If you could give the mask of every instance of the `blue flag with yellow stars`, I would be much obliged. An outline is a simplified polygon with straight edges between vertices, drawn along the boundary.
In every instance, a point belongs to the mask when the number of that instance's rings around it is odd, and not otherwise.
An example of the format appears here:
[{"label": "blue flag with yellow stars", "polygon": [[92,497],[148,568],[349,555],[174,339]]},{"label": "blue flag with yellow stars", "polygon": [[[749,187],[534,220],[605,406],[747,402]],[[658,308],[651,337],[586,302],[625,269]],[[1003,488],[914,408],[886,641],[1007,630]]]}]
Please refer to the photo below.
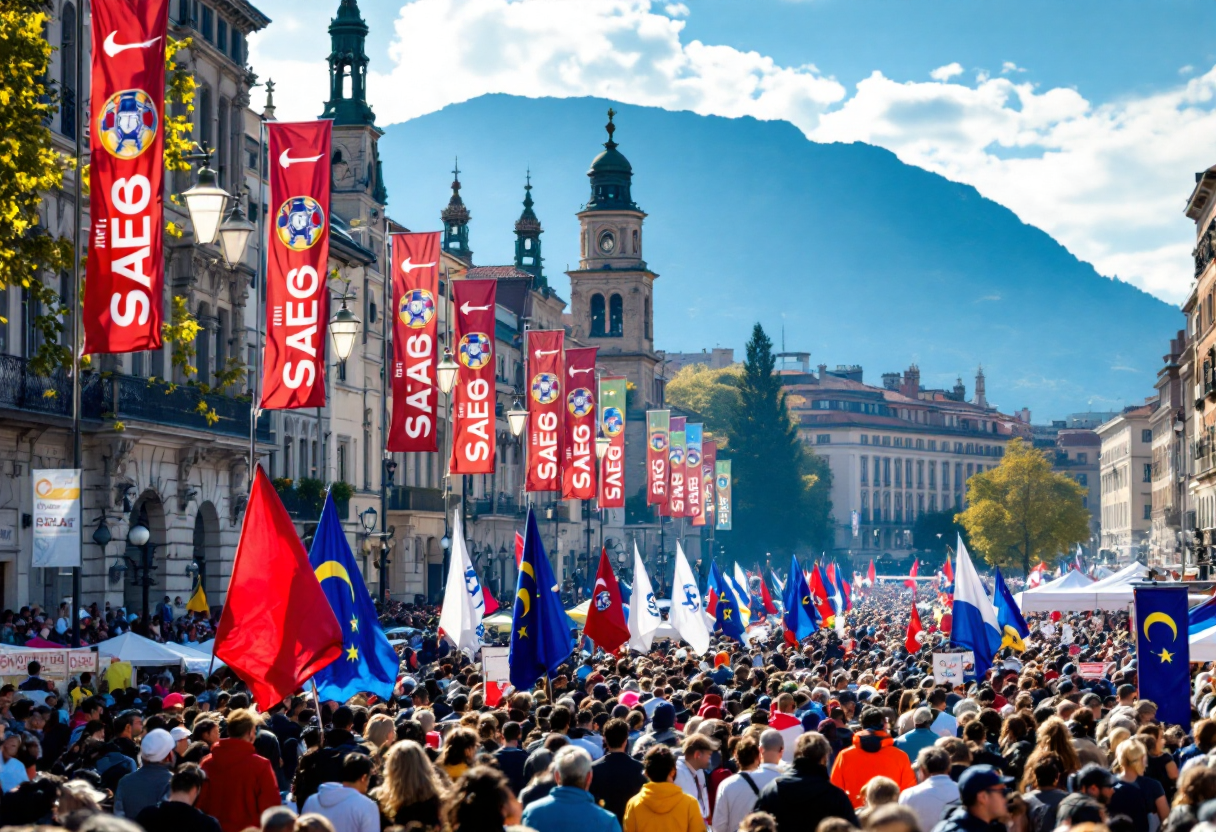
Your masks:
[{"label": "blue flag with yellow stars", "polygon": [[714,561],[711,565],[711,572],[708,580],[711,586],[715,586],[717,593],[716,604],[714,614],[716,624],[725,635],[743,644],[745,629],[736,592],[731,584],[727,582]]},{"label": "blue flag with yellow stars", "polygon": [[553,675],[561,664],[569,660],[573,649],[570,621],[562,606],[559,589],[541,540],[533,510],[529,507],[524,536],[523,551],[518,570],[517,592],[514,604],[509,658],[510,682],[518,691],[529,691],[540,678]]},{"label": "blue flag with yellow stars", "polygon": [[1135,588],[1134,616],[1137,651],[1137,676],[1139,684],[1139,698],[1153,701],[1158,706],[1157,719],[1163,723],[1177,724],[1189,729],[1191,715],[1188,630],[1186,625],[1188,609],[1188,594],[1185,585],[1174,587]]},{"label": "blue flag with yellow stars", "polygon": [[341,628],[343,639],[343,655],[313,676],[321,699],[344,702],[360,692],[373,693],[383,699],[392,698],[400,661],[378,622],[378,616],[342,528],[332,496],[327,494],[320,521],[314,534],[309,560]]},{"label": "blue flag with yellow stars", "polygon": [[1030,634],[1029,628],[998,567],[995,572],[994,595],[994,604],[1002,638],[1001,647],[1009,647],[1020,653],[1026,649],[1024,641]]},{"label": "blue flag with yellow stars", "polygon": [[811,593],[804,574],[797,560],[796,556],[792,556],[790,570],[783,596],[785,611],[783,621],[785,628],[798,642],[814,634],[819,625],[819,616],[811,599]]}]

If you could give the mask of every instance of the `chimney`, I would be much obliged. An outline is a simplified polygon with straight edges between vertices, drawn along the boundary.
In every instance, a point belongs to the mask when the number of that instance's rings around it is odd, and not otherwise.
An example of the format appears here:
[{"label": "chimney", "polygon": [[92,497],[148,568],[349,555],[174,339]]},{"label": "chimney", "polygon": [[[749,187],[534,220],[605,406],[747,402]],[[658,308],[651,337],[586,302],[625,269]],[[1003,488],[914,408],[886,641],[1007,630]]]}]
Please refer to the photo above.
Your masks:
[{"label": "chimney", "polygon": [[888,390],[897,391],[900,389],[901,379],[899,373],[882,373],[882,384],[883,388]]},{"label": "chimney", "polygon": [[919,376],[919,367],[913,362],[904,374],[901,389],[901,393],[906,396],[913,399],[918,399],[920,387]]}]

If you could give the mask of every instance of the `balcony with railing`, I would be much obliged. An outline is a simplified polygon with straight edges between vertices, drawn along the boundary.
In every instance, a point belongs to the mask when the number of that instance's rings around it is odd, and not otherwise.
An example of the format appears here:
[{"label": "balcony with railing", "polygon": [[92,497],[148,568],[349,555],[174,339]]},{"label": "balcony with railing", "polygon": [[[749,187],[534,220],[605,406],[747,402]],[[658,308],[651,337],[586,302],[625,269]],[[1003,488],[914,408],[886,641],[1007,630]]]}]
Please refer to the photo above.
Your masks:
[{"label": "balcony with railing", "polygon": [[439,489],[411,486],[393,486],[388,489],[387,498],[387,511],[426,511],[443,513],[445,511],[444,492]]},{"label": "balcony with railing", "polygon": [[516,498],[511,495],[500,494],[496,497],[492,496],[468,500],[470,517],[494,516],[519,517],[526,515],[526,506],[522,506]]},{"label": "balcony with railing", "polygon": [[[81,416],[85,421],[98,422],[106,418],[127,422],[145,422],[235,437],[248,437],[251,402],[218,393],[204,395],[196,388],[185,385],[175,386],[134,376],[85,372],[81,378]],[[0,409],[10,409],[32,414],[71,418],[72,387],[69,375],[65,370],[57,370],[47,376],[41,376],[30,370],[27,360],[16,356],[0,355]],[[273,442],[269,413],[264,413],[258,418],[257,437],[259,441]],[[205,399],[207,412],[200,410],[200,404]],[[217,421],[209,423],[209,412]]]}]

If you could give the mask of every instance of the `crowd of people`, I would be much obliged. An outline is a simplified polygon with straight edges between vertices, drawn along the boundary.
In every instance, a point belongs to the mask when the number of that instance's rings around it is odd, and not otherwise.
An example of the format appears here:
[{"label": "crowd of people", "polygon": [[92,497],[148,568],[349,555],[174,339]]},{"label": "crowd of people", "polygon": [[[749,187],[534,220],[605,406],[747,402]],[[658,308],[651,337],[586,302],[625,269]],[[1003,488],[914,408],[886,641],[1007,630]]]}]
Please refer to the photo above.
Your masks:
[{"label": "crowd of people", "polygon": [[[1135,651],[1125,614],[1035,617],[1022,653],[1006,648],[981,680],[935,681],[929,654],[946,636],[930,624],[922,648],[909,655],[905,642],[912,595],[900,586],[880,585],[858,594],[842,628],[825,628],[800,644],[788,645],[775,625],[744,645],[719,636],[704,657],[662,640],[647,654],[578,651],[550,682],[494,700],[475,665],[437,636],[437,609],[395,604],[384,610],[383,625],[416,628],[423,636],[402,653],[401,676],[390,699],[360,695],[347,702],[318,702],[307,690],[277,703],[253,703],[242,680],[223,670],[210,676],[143,670],[130,689],[106,690],[86,673],[61,697],[33,665],[27,680],[0,688],[0,825],[49,826],[83,832],[492,832],[507,829],[540,832],[853,832],[1216,832],[1216,725],[1212,674],[1193,668],[1193,726],[1162,725],[1152,702],[1137,699]],[[198,634],[201,621],[179,614],[167,629]],[[91,608],[98,629],[129,618]],[[45,625],[50,618],[25,609],[16,618]],[[1080,664],[1104,666],[1101,677],[1080,674]],[[921,619],[936,620],[927,604]]]},{"label": "crowd of people", "polygon": [[[196,647],[212,638],[218,619],[210,612],[194,612],[187,610],[180,595],[175,598],[165,597],[147,616],[132,612],[123,607],[113,607],[108,602],[100,606],[95,602],[78,610],[78,620],[75,633],[81,645],[94,645],[131,631],[160,643],[171,642]],[[37,605],[25,606],[15,611],[6,609],[0,616],[0,644],[16,647],[52,645],[72,646],[73,631],[72,610],[65,601],[54,614]]]}]

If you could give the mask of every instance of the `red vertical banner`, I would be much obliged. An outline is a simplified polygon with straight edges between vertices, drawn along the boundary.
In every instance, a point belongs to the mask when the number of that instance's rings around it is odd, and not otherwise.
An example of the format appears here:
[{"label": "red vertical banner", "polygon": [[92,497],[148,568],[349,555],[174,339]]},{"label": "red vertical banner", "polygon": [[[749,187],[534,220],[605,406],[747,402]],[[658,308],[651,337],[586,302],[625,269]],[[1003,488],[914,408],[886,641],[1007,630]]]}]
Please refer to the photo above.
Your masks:
[{"label": "red vertical banner", "polygon": [[527,409],[529,414],[526,491],[561,491],[563,403],[562,399],[564,363],[563,359],[564,331],[528,330],[526,334],[526,362],[528,377]]},{"label": "red vertical banner", "polygon": [[294,123],[267,122],[270,173],[270,218],[266,294],[266,340],[261,407],[269,410],[323,406],[326,399],[324,373],[329,300],[328,282],[331,120]]},{"label": "red vertical banner", "polygon": [[686,506],[686,449],[685,445],[686,417],[671,417],[668,455],[670,472],[668,502],[660,505],[660,514],[667,517],[678,518],[685,516]]},{"label": "red vertical banner", "polygon": [[703,446],[703,423],[687,423],[685,433],[685,517],[695,519],[701,516],[703,512],[702,477],[701,467]]},{"label": "red vertical banner", "polygon": [[438,452],[437,411],[438,392],[435,372],[437,355],[439,232],[394,234],[391,239],[393,298],[393,360],[391,368],[392,417],[386,448],[392,452]]},{"label": "red vertical banner", "polygon": [[136,3],[119,0],[95,0],[92,6],[92,74],[89,121],[91,154],[88,252],[83,312],[85,353],[122,353],[160,348],[164,293],[163,208],[165,54],[169,0],[148,0]]},{"label": "red vertical banner", "polygon": [[714,473],[717,455],[717,444],[715,440],[704,439],[702,448],[701,475],[702,497],[702,513],[693,519],[693,527],[704,526],[711,523],[715,508]]},{"label": "red vertical banner", "polygon": [[562,499],[590,500],[596,496],[596,461],[595,457],[596,421],[595,367],[597,347],[568,349],[565,353],[565,398],[562,486]]},{"label": "red vertical banner", "polygon": [[647,505],[664,505],[668,499],[669,471],[668,449],[670,430],[670,410],[665,410],[647,411]]},{"label": "red vertical banner", "polygon": [[601,461],[600,487],[598,501],[598,508],[623,508],[625,503],[625,481],[624,470],[627,380],[623,375],[600,378],[599,412],[600,429],[609,441],[608,449]]},{"label": "red vertical banner", "polygon": [[459,365],[458,380],[452,394],[453,428],[450,470],[456,474],[488,474],[494,471],[496,447],[495,410],[496,401],[494,351],[496,280],[469,279],[450,281],[455,315],[454,335],[456,360]]}]

